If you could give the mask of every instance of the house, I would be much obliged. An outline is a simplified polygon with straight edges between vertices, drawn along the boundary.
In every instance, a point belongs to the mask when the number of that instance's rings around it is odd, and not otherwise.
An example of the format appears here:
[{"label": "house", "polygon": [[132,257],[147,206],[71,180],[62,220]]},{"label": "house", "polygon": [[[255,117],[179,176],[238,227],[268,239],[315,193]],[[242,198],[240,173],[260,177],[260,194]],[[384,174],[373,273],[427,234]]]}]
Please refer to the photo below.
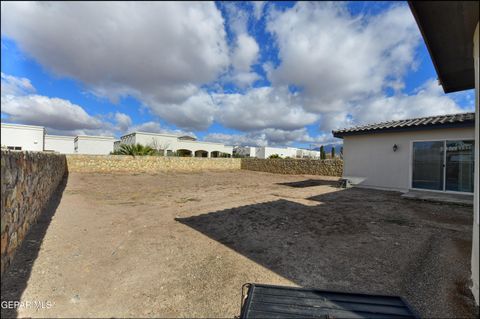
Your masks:
[{"label": "house", "polygon": [[45,143],[44,148],[45,151],[51,151],[60,153],[65,154],[71,154],[75,153],[74,145],[74,141],[75,137],[74,136],[70,136],[50,135],[46,134],[44,139]]},{"label": "house", "polygon": [[1,123],[1,146],[11,150],[34,151],[45,151],[56,152],[66,154],[102,154],[106,155],[113,151],[114,138],[102,136],[70,136],[50,135],[46,134],[46,129],[41,126],[36,126],[6,123]]},{"label": "house", "polygon": [[256,147],[244,146],[235,146],[233,149],[233,154],[238,156],[241,157],[255,157],[256,155]]},{"label": "house", "polygon": [[236,146],[234,149],[234,153],[241,157],[254,157],[262,159],[266,159],[273,155],[277,155],[282,158],[303,158],[320,159],[320,153],[319,151],[290,147],[270,147],[266,146],[260,147]]},{"label": "house", "polygon": [[274,147],[265,146],[261,147],[257,147],[255,150],[255,157],[262,159],[264,159],[268,158],[273,155],[277,155],[282,158],[290,157],[291,158],[296,158],[297,156],[297,150],[296,148],[288,147],[284,148],[278,147]]},{"label": "house", "polygon": [[78,154],[104,155],[110,154],[113,150],[114,143],[115,139],[114,137],[102,136],[93,136],[79,135],[74,138],[74,152]]},{"label": "house", "polygon": [[439,81],[443,88],[445,93],[460,91],[475,88],[475,151],[474,186],[474,206],[471,265],[472,273],[472,292],[478,306],[480,301],[479,284],[479,225],[480,221],[479,210],[479,183],[480,173],[479,158],[480,150],[479,143],[480,129],[479,90],[479,65],[480,61],[479,52],[479,1],[467,1],[431,2],[409,1],[409,5],[425,41],[437,73]]},{"label": "house", "polygon": [[1,123],[1,146],[11,150],[26,151],[44,151],[44,144],[45,128],[41,126],[24,125],[7,123]]},{"label": "house", "polygon": [[303,149],[297,149],[296,156],[298,158],[303,158],[316,159],[320,159],[320,151]]},{"label": "house", "polygon": [[411,189],[419,189],[444,192],[452,192],[473,193],[474,173],[474,139],[475,113],[462,113],[457,114],[417,118],[373,124],[333,131],[333,136],[343,139],[344,178],[349,179],[352,184],[359,186],[401,191],[405,192]]},{"label": "house", "polygon": [[166,156],[170,155],[175,153],[180,156],[197,157],[217,157],[226,156],[231,157],[233,152],[233,147],[218,143],[199,141],[195,138],[191,136],[185,135],[163,134],[143,132],[134,132],[121,137],[119,143],[118,141],[115,145],[117,151],[119,149],[121,144],[140,144],[151,147],[155,149],[163,151]]}]

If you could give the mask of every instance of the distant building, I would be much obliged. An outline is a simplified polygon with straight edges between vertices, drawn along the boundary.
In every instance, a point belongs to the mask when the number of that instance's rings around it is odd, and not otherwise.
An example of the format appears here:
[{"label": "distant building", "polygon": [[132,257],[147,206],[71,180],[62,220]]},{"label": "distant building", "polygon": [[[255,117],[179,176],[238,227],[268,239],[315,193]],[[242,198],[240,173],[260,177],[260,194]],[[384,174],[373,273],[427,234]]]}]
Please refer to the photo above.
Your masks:
[{"label": "distant building", "polygon": [[233,154],[239,157],[256,157],[256,147],[242,146],[235,146],[233,149]]},{"label": "distant building", "polygon": [[24,125],[16,124],[5,123],[1,123],[1,146],[11,150],[26,151],[44,151],[44,144],[45,128],[41,126]]},{"label": "distant building", "polygon": [[113,150],[114,143],[115,139],[114,137],[100,136],[76,136],[74,139],[74,152],[78,154],[104,155],[110,154]]},{"label": "distant building", "polygon": [[273,155],[277,155],[281,158],[305,158],[320,159],[320,152],[318,151],[289,147],[271,147],[267,146],[257,147],[242,146],[238,146],[234,148],[234,153],[241,157],[253,157],[257,158],[264,159],[268,158]]},{"label": "distant building", "polygon": [[50,151],[65,154],[109,154],[113,149],[114,138],[101,136],[71,136],[47,135],[44,127],[40,126],[36,126],[6,123],[1,123],[1,144],[2,148],[6,148],[11,150],[24,151]]},{"label": "distant building", "polygon": [[151,147],[163,152],[165,156],[176,154],[180,156],[201,157],[217,157],[226,156],[231,157],[233,152],[233,147],[218,143],[198,141],[194,137],[169,134],[164,134],[141,132],[134,132],[123,136],[115,144],[115,150],[118,150],[122,144],[140,144]]},{"label": "distant building", "polygon": [[51,135],[47,135],[49,134],[45,135],[45,143],[44,150],[47,151],[52,151],[64,154],[71,154],[75,153],[74,144],[74,142],[75,136],[69,136]]}]

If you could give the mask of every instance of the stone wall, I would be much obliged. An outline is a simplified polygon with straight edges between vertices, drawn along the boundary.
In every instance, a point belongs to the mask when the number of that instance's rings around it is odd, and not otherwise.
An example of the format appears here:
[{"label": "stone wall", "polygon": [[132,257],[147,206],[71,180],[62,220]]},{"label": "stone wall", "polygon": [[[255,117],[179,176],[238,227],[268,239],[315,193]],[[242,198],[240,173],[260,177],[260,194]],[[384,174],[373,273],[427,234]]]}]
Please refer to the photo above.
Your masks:
[{"label": "stone wall", "polygon": [[241,160],[237,158],[206,158],[184,157],[143,156],[103,155],[67,155],[67,160],[69,172],[146,172],[151,173],[165,171],[191,171],[214,170],[235,170],[240,169],[241,164]]},{"label": "stone wall", "polygon": [[64,155],[53,154],[38,152],[12,152],[1,150],[1,273],[3,274],[10,264],[14,256],[16,250],[20,245],[30,228],[36,221],[38,217],[42,212],[64,176],[66,171],[66,160]]},{"label": "stone wall", "polygon": [[241,169],[283,174],[302,174],[311,175],[334,176],[342,177],[343,167],[343,161],[339,159],[333,160],[323,160],[301,159],[268,159],[246,158],[242,158]]}]

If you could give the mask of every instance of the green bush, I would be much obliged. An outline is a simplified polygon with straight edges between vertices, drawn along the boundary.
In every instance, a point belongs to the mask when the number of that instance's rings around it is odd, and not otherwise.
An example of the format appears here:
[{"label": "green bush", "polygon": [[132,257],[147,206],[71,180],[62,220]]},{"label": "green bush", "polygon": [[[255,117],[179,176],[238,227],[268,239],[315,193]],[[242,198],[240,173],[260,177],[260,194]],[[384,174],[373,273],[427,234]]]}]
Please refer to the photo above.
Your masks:
[{"label": "green bush", "polygon": [[157,151],[152,148],[149,146],[145,146],[141,144],[121,144],[119,150],[115,151],[110,154],[115,155],[121,155],[142,156],[150,156],[157,155]]},{"label": "green bush", "polygon": [[268,157],[271,159],[277,159],[281,157],[277,154],[273,154]]}]

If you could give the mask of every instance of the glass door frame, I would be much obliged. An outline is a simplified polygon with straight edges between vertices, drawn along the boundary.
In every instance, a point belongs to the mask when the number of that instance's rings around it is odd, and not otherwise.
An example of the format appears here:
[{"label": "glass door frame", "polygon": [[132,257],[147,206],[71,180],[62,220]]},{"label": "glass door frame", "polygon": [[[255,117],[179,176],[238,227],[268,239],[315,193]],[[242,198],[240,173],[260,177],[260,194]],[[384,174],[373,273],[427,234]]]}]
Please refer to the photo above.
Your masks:
[{"label": "glass door frame", "polygon": [[[474,140],[474,138],[465,137],[463,138],[434,139],[414,140],[410,140],[410,149],[409,172],[409,189],[413,190],[433,192],[440,193],[447,193],[458,194],[473,195],[475,192],[466,192],[446,190],[446,165],[447,167],[446,159],[447,155],[446,146],[447,141],[457,141],[470,140]],[[439,142],[443,142],[443,190],[436,190],[419,188],[415,188],[411,185],[413,185],[413,144],[416,142]]]}]

